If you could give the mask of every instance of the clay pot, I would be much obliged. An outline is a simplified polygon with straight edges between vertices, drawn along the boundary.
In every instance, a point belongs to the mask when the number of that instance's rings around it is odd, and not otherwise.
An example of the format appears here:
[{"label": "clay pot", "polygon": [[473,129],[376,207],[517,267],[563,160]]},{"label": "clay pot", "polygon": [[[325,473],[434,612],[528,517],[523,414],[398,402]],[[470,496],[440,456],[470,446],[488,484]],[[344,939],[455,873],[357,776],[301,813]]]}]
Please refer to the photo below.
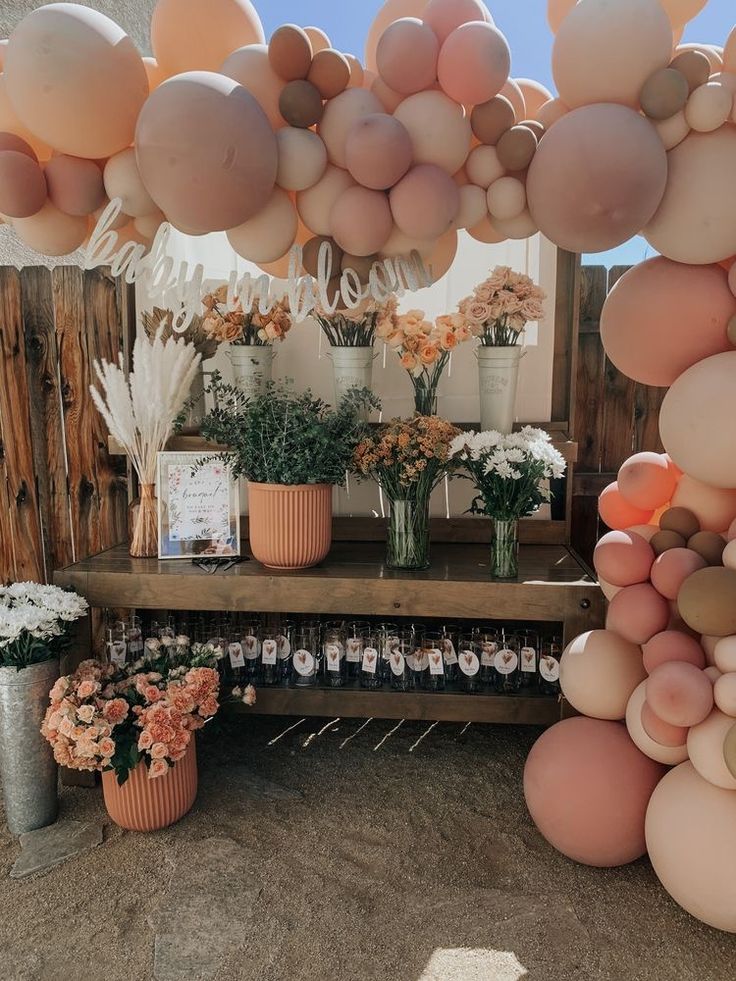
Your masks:
[{"label": "clay pot", "polygon": [[323,484],[291,486],[248,482],[249,513],[249,542],[254,558],[270,569],[297,570],[311,567],[322,561],[330,550],[332,535],[332,485]]},{"label": "clay pot", "polygon": [[193,737],[185,756],[179,761],[163,776],[151,780],[148,776],[148,769],[142,760],[131,773],[125,784],[119,787],[115,771],[107,771],[102,774],[102,782],[104,801],[110,818],[119,826],[127,830],[149,832],[170,826],[187,814],[193,805],[197,794],[198,776],[195,739]]}]

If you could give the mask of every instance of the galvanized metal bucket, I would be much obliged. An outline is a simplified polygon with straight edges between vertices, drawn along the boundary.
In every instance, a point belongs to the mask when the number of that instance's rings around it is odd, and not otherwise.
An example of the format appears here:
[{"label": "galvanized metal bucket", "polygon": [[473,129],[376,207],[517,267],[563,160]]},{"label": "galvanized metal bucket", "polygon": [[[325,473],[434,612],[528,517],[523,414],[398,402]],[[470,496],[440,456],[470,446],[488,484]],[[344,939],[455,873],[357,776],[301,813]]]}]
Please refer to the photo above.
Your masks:
[{"label": "galvanized metal bucket", "polygon": [[0,668],[0,780],[2,784],[7,826],[12,834],[18,835],[55,823],[58,811],[58,770],[51,747],[41,734],[40,729],[49,701],[49,691],[60,675],[59,660],[55,659],[18,670],[14,668]]}]

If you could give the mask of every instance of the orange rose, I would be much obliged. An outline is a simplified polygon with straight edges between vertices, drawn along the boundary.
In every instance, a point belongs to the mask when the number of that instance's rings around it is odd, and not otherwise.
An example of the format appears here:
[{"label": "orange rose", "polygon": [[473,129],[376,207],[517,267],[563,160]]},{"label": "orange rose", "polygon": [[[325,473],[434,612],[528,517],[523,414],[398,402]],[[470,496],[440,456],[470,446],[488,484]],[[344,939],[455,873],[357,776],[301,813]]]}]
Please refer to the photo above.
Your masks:
[{"label": "orange rose", "polygon": [[406,351],[401,358],[401,366],[408,371],[412,371],[418,366],[417,358],[413,352]]},{"label": "orange rose", "polygon": [[446,351],[454,350],[458,343],[458,339],[452,330],[447,330],[442,334],[440,341],[442,348]]},{"label": "orange rose", "polygon": [[429,366],[435,363],[439,356],[439,351],[435,343],[429,343],[420,349],[419,356],[422,364]]}]

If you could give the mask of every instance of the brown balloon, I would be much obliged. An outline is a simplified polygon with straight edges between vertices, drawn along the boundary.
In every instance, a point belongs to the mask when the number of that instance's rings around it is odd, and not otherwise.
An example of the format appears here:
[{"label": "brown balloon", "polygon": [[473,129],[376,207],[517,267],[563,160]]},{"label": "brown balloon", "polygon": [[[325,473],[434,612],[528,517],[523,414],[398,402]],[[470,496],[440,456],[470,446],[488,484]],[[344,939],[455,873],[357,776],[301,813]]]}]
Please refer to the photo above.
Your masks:
[{"label": "brown balloon", "polygon": [[711,566],[721,566],[723,563],[722,558],[726,543],[720,535],[714,532],[704,531],[699,531],[687,541],[687,547],[697,553]]},{"label": "brown balloon", "polygon": [[510,101],[503,96],[499,95],[486,102],[473,107],[470,120],[473,133],[482,144],[495,146],[502,135],[514,125],[516,121],[515,113]]},{"label": "brown balloon", "polygon": [[340,270],[343,256],[343,252],[337,244],[331,237],[325,236],[315,236],[307,241],[303,247],[302,265],[307,273],[314,277],[318,277],[318,259],[320,250],[323,243],[328,242],[332,247],[332,270]]},{"label": "brown balloon", "polygon": [[318,90],[323,99],[330,99],[335,97],[345,90],[349,85],[351,73],[350,66],[344,55],[333,49],[326,49],[315,54],[307,78]]},{"label": "brown balloon", "polygon": [[102,206],[107,198],[102,173],[96,162],[66,155],[59,155],[51,159],[45,167],[45,175],[48,188],[49,199],[60,211],[73,216],[87,216]]},{"label": "brown balloon", "polygon": [[44,175],[37,161],[25,153],[13,150],[0,151],[0,213],[18,219],[29,218],[40,211],[47,199],[47,190]]},{"label": "brown balloon", "polygon": [[304,80],[297,80],[288,83],[284,88],[279,98],[279,109],[283,117],[289,125],[299,128],[309,128],[321,121],[324,109],[322,97],[319,91],[311,82]]},{"label": "brown balloon", "polygon": [[354,271],[363,285],[367,284],[369,279],[370,272],[374,264],[379,260],[379,256],[376,254],[365,256],[357,256],[346,253],[342,256],[341,265],[341,269],[344,273],[348,268]]},{"label": "brown balloon", "polygon": [[523,170],[529,166],[537,150],[538,142],[536,135],[529,129],[520,125],[515,125],[502,136],[496,146],[496,150],[499,161],[506,170],[514,172]]},{"label": "brown balloon", "polygon": [[680,535],[687,541],[694,535],[701,530],[699,521],[693,512],[686,508],[682,507],[672,507],[663,513],[660,519],[660,529],[666,531],[673,531]]},{"label": "brown balloon", "polygon": [[30,157],[37,162],[37,156],[33,149],[25,140],[13,133],[6,133],[0,133],[0,151],[9,150],[25,154]]},{"label": "brown balloon", "polygon": [[674,531],[666,530],[660,530],[651,537],[650,544],[656,555],[660,555],[669,550],[676,548],[685,548],[687,543],[685,538],[681,535]]},{"label": "brown balloon", "polygon": [[342,274],[338,273],[329,280],[326,289],[326,293],[329,304],[332,305],[337,301],[337,308],[338,310],[343,308],[341,294],[341,282]]},{"label": "brown balloon", "polygon": [[279,77],[286,81],[302,80],[306,78],[311,67],[313,54],[311,43],[308,36],[301,27],[291,24],[287,24],[278,28],[273,34],[269,43],[268,56],[272,68]]},{"label": "brown balloon", "polygon": [[672,67],[659,70],[649,77],[642,88],[640,96],[641,108],[649,118],[659,121],[669,119],[685,107],[689,94],[689,85],[685,75]]},{"label": "brown balloon", "polygon": [[699,633],[714,637],[723,637],[736,634],[736,570],[720,567],[706,567],[695,572],[683,583],[677,598],[679,612],[686,624]]},{"label": "brown balloon", "polygon": [[687,50],[677,55],[670,64],[670,68],[678,71],[686,78],[690,92],[707,83],[711,73],[711,68],[709,60],[701,51]]}]

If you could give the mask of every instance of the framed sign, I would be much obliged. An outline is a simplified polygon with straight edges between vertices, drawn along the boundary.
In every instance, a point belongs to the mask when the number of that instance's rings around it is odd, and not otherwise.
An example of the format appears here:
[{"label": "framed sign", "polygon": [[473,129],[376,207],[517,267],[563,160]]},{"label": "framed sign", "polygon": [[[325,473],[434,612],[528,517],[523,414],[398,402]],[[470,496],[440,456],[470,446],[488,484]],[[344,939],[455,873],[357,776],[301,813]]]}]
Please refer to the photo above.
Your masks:
[{"label": "framed sign", "polygon": [[158,456],[158,481],[157,485],[159,540],[159,559],[188,559],[201,556],[217,557],[238,556],[240,552],[240,515],[238,486],[220,457],[213,453],[189,452],[160,452]]}]

